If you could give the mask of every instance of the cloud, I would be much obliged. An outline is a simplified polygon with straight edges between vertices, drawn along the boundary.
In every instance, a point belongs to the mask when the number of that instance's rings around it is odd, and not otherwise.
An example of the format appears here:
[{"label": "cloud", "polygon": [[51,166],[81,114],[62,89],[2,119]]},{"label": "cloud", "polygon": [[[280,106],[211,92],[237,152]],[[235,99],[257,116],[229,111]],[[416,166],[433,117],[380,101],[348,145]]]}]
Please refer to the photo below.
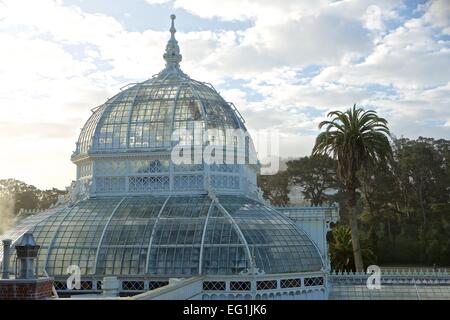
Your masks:
[{"label": "cloud", "polygon": [[[450,89],[449,2],[444,0],[431,1],[414,9],[414,17],[403,12],[410,10],[400,1],[372,1],[226,0],[178,0],[174,1],[148,0],[149,5],[165,4],[184,11],[186,21],[197,19],[251,22],[240,29],[216,28],[186,32],[178,29],[177,36],[183,56],[182,69],[195,79],[212,83],[228,101],[234,102],[244,117],[250,132],[268,128],[281,131],[281,156],[297,156],[309,153],[317,133],[317,125],[331,109],[345,109],[354,103],[373,108],[389,120],[394,133],[413,137],[420,135],[450,138]],[[59,1],[44,0],[38,1],[6,0],[0,3],[0,40],[4,49],[0,51],[0,144],[5,151],[0,158],[0,177],[16,177],[41,187],[64,186],[74,177],[74,167],[68,160],[80,129],[91,113],[90,109],[100,104],[113,95],[126,83],[145,80],[164,67],[162,56],[169,33],[153,30],[129,31],[115,18],[103,13],[89,13],[76,6],[65,5]],[[29,154],[35,159],[30,167]]]},{"label": "cloud", "polygon": [[345,57],[340,60],[320,61],[320,55],[309,63],[325,63],[323,67],[317,68],[317,74],[307,75],[301,66],[291,63],[282,68],[275,69],[252,76],[249,87],[263,96],[262,101],[248,105],[257,105],[272,116],[266,118],[258,113],[258,107],[249,108],[245,107],[242,112],[249,122],[256,122],[259,127],[283,127],[284,132],[294,133],[296,127],[299,137],[308,133],[305,129],[317,131],[317,124],[330,109],[344,109],[356,103],[360,105],[378,110],[381,115],[387,117],[395,134],[416,137],[420,135],[450,138],[450,133],[448,128],[450,93],[448,85],[450,77],[447,71],[450,67],[450,53],[449,42],[436,31],[436,26],[428,23],[428,12],[434,8],[432,3],[422,17],[406,19],[396,28],[387,31],[385,24],[380,22],[381,16],[396,17],[395,13],[378,12],[368,8],[366,12],[372,17],[363,16],[361,23],[369,24],[368,29],[385,32],[381,35],[376,33],[372,35],[376,41],[370,51],[360,57]]},{"label": "cloud", "polygon": [[361,63],[342,66],[330,66],[314,79],[315,83],[335,81],[350,84],[371,84],[392,85],[398,88],[429,87],[438,86],[446,83],[449,78],[448,71],[450,67],[450,54],[449,41],[434,39],[434,34],[432,30],[422,26],[419,22],[413,21],[398,28],[384,37],[382,42],[376,46],[372,53]]},{"label": "cloud", "polygon": [[299,67],[311,64],[331,64],[338,63],[346,55],[350,54],[363,55],[369,53],[372,46],[371,40],[366,30],[354,20],[343,19],[332,15],[321,15],[317,17],[308,17],[298,20],[291,20],[275,26],[259,27],[254,27],[247,30],[239,45],[223,50],[218,50],[214,60],[211,64],[219,69],[225,69],[237,73],[249,73],[252,77],[255,73],[283,66]]},{"label": "cloud", "polygon": [[450,2],[446,0],[435,0],[427,3],[426,6],[428,6],[427,10],[423,17],[424,22],[428,23],[438,28],[441,28],[443,33],[450,35]]},{"label": "cloud", "polygon": [[[216,72],[231,74],[235,77],[252,77],[261,72],[284,66],[298,67],[314,64],[326,65],[339,63],[343,59],[350,56],[355,57],[361,57],[371,52],[373,45],[372,33],[361,23],[359,16],[349,16],[342,6],[333,6],[325,1],[319,2],[303,1],[283,1],[282,6],[278,2],[268,1],[238,1],[228,1],[224,4],[219,5],[216,1],[177,1],[174,6],[181,7],[202,17],[210,17],[218,16],[224,19],[254,19],[254,25],[244,31],[239,31],[223,33],[216,33],[217,37],[198,47],[208,52],[206,59],[202,59],[203,55],[197,56],[199,61],[203,61],[200,66]],[[183,37],[179,37],[184,49],[188,43],[183,42]],[[222,41],[225,37],[229,41]]]},{"label": "cloud", "polygon": [[[394,9],[402,3],[398,1],[301,1],[296,0],[274,1],[233,0],[227,1],[178,0],[174,3],[175,7],[184,9],[198,16],[209,19],[216,17],[226,20],[253,20],[253,25],[246,29],[227,33],[213,32],[217,36],[198,46],[197,64],[193,70],[205,69],[214,70],[214,74],[250,79],[264,72],[283,67],[299,68],[311,65],[329,66],[362,59],[371,53],[387,21],[398,18]],[[182,50],[190,45],[181,37]],[[230,41],[220,42],[224,37]],[[201,54],[202,50],[208,54]]]},{"label": "cloud", "polygon": [[283,8],[291,7],[296,1],[283,1],[283,6],[277,5],[275,2],[266,0],[256,1],[250,1],[246,0],[240,1],[234,0],[224,1],[210,0],[212,1],[194,0],[178,0],[174,4],[175,8],[182,8],[202,18],[210,18],[217,17],[226,20],[243,20],[267,17],[272,13],[274,17],[278,17],[284,12]]},{"label": "cloud", "polygon": [[363,14],[369,9],[379,8],[383,19],[393,18],[396,14],[393,10],[403,3],[399,0],[370,0],[348,1],[319,0],[315,1],[305,0],[281,0],[277,1],[267,0],[229,0],[225,1],[215,0],[176,0],[174,4],[174,8],[182,8],[198,16],[206,19],[217,18],[225,20],[253,20],[256,25],[277,25],[286,21],[308,17],[333,14],[338,15],[347,19],[355,19],[364,20]]},{"label": "cloud", "polygon": [[[25,4],[21,1],[3,1],[0,25],[0,40],[3,48],[0,52],[0,112],[2,121],[0,123],[0,144],[3,150],[0,160],[0,178],[18,178],[41,187],[62,187],[68,184],[74,175],[74,168],[69,159],[80,129],[90,114],[90,109],[104,102],[108,96],[112,96],[123,81],[114,76],[121,62],[115,66],[105,54],[108,44],[113,43],[114,33],[121,30],[121,26],[108,17],[100,15],[89,15],[74,7],[64,7],[60,3],[51,1],[35,1],[26,3],[27,10],[23,10]],[[99,67],[99,61],[108,61],[108,72],[103,72]]]}]

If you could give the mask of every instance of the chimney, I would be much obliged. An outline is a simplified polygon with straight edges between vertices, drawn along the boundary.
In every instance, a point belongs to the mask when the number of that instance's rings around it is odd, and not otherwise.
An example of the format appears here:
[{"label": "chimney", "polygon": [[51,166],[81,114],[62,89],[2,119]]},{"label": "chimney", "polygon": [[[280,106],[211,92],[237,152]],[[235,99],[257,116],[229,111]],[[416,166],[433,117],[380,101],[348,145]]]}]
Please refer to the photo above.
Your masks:
[{"label": "chimney", "polygon": [[36,244],[34,237],[31,233],[25,233],[22,237],[19,243],[15,242],[16,256],[16,262],[15,277],[9,278],[9,265],[11,245],[12,240],[3,240],[4,250],[4,258],[2,272],[2,279],[0,279],[0,300],[38,300],[52,298],[53,278],[47,276],[43,277],[39,277],[37,272],[38,260],[38,254],[40,246]]},{"label": "chimney", "polygon": [[[37,262],[40,246],[36,244],[35,240],[32,233],[25,233],[22,238],[19,244],[16,244],[15,246],[17,258],[16,269],[16,279],[34,279],[38,276],[37,272],[38,264]],[[19,273],[17,273],[17,269],[19,269]]]},{"label": "chimney", "polygon": [[12,240],[10,239],[5,239],[1,242],[3,242],[3,254],[2,273],[2,279],[9,279],[9,269],[10,251]]}]

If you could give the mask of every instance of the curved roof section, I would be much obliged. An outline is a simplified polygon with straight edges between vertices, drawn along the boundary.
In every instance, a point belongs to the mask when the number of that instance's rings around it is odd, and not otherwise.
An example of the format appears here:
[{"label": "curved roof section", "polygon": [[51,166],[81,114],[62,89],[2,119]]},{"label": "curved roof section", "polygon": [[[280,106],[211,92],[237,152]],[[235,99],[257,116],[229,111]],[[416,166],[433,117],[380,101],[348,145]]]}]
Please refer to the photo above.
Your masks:
[{"label": "curved roof section", "polygon": [[171,135],[174,130],[181,129],[187,130],[189,140],[195,136],[200,137],[203,144],[203,132],[208,129],[219,129],[221,135],[217,139],[226,143],[225,129],[236,129],[241,128],[245,130],[244,121],[233,105],[226,102],[214,88],[209,84],[194,80],[182,72],[179,66],[182,57],[174,35],[176,31],[173,22],[175,18],[172,15],[171,37],[168,42],[164,56],[166,63],[165,69],[151,79],[131,86],[119,93],[95,110],[81,131],[74,156],[90,152],[96,152],[120,150],[135,151],[143,150],[170,149],[173,144],[171,140]]},{"label": "curved roof section", "polygon": [[52,276],[66,275],[66,268],[73,264],[80,266],[83,275],[101,276],[108,275],[125,276],[183,277],[201,274],[230,275],[257,269],[267,274],[317,271],[321,270],[323,264],[319,251],[305,233],[286,217],[261,203],[243,196],[221,196],[216,201],[205,195],[195,196],[173,196],[167,197],[157,196],[92,198],[61,209],[30,228],[37,242],[41,246],[39,264]]}]

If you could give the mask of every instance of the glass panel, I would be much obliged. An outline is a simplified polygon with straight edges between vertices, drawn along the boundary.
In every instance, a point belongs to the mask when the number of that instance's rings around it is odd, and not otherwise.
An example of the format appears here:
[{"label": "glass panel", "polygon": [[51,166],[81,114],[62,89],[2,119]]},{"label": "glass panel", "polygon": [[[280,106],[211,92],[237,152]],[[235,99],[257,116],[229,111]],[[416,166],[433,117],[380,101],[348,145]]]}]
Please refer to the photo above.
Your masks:
[{"label": "glass panel", "polygon": [[152,173],[169,172],[169,159],[158,159],[154,160],[146,159],[141,159],[137,160],[131,160],[130,163],[130,169],[132,174],[145,174]]},{"label": "glass panel", "polygon": [[166,198],[164,197],[127,197],[121,204],[114,214],[106,230],[101,246],[97,271],[98,274],[108,275],[119,274],[127,274],[132,275],[145,274],[145,267],[147,256],[148,246],[156,218]]},{"label": "glass panel", "polygon": [[156,225],[154,237],[150,253],[150,257],[149,274],[160,274],[177,276],[198,274],[201,242],[205,221],[210,205],[211,201],[209,197],[203,196],[175,196],[170,198]]},{"label": "glass panel", "polygon": [[[91,200],[79,202],[74,206],[61,211],[57,216],[64,219],[58,228],[53,243],[50,248],[48,259],[47,272],[52,275],[66,275],[67,267],[71,265],[78,265],[81,269],[81,273],[85,275],[94,273],[95,256],[102,231],[110,215],[120,199],[115,197],[115,199]],[[36,242],[43,243],[42,238],[40,234],[35,234]]]},{"label": "glass panel", "polygon": [[241,230],[249,245],[250,249],[256,260],[256,267],[267,273],[279,273],[309,271],[317,271],[321,269],[322,263],[317,249],[305,233],[295,227],[292,222],[287,219],[280,214],[253,200],[241,197],[227,196],[221,196],[220,201],[229,213],[231,214]]}]

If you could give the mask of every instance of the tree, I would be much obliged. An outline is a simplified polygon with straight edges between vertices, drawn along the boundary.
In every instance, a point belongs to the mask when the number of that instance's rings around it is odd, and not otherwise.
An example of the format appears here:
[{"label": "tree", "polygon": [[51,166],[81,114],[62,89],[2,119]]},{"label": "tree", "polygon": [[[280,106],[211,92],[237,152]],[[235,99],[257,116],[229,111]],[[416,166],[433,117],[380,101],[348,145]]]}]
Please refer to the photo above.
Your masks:
[{"label": "tree", "polygon": [[[333,269],[342,271],[347,270],[352,270],[354,265],[354,260],[352,246],[352,241],[351,230],[347,226],[340,224],[333,226],[329,243],[330,261]],[[370,247],[367,244],[363,250],[362,248],[362,253],[364,260],[369,261],[373,261],[377,258]]]},{"label": "tree", "polygon": [[352,248],[351,233],[350,229],[343,225],[338,225],[332,228],[331,234],[331,238],[329,244],[330,260],[333,270],[347,270],[352,268],[351,261],[352,263]]},{"label": "tree", "polygon": [[[442,267],[450,267],[450,241],[448,236],[450,232],[450,140],[420,137],[414,140],[404,138],[392,139],[393,159],[388,163],[379,163],[358,174],[360,184],[356,191],[359,198],[357,204],[358,222],[363,260],[367,264],[370,256],[364,254],[366,248],[372,248],[374,254],[377,258],[377,264],[388,265],[435,265]],[[342,183],[337,183],[337,193],[330,198],[320,192],[322,183],[322,172],[324,165],[321,161],[314,161],[315,156],[293,160],[286,168],[290,186],[295,183],[302,184],[310,181],[312,186],[318,180],[315,192],[316,198],[339,203],[340,223],[349,227],[350,221],[346,201],[345,189]],[[283,204],[287,201],[286,192],[286,180],[277,176],[263,176],[265,196],[271,198],[274,203]],[[350,232],[347,255],[349,259],[348,265],[344,267],[335,262],[333,266],[337,269],[354,269],[353,249],[350,228]],[[336,177],[336,160],[331,160],[334,173]],[[306,198],[314,198],[305,193]],[[330,245],[333,240],[330,233]]]},{"label": "tree", "polygon": [[336,190],[338,186],[336,179],[335,161],[327,156],[315,156],[313,157],[305,157],[295,160],[291,160],[287,162],[287,173],[289,177],[289,183],[300,186],[306,199],[310,200],[312,205],[320,205],[327,201],[331,201],[331,197],[325,193],[327,191]]},{"label": "tree", "polygon": [[262,175],[258,176],[258,184],[262,190],[264,198],[268,199],[273,205],[285,205],[289,203],[288,177],[285,171],[283,171],[273,175]]},{"label": "tree", "polygon": [[0,180],[0,201],[13,201],[14,215],[15,215],[22,209],[47,209],[53,204],[57,202],[59,196],[67,193],[67,190],[61,190],[54,188],[47,190],[41,190],[32,185],[29,185],[21,181],[13,179],[7,179],[3,180]]},{"label": "tree", "polygon": [[331,120],[324,121],[319,124],[319,129],[326,128],[326,130],[318,135],[313,151],[313,155],[327,155],[337,160],[337,173],[338,177],[343,183],[346,196],[346,204],[349,214],[353,252],[356,271],[362,271],[364,267],[360,243],[358,227],[358,216],[356,211],[358,196],[357,189],[360,185],[358,174],[362,171],[381,162],[387,162],[391,157],[392,153],[389,141],[390,132],[387,126],[387,122],[384,118],[380,118],[373,110],[366,111],[355,106],[344,112],[338,111],[329,112],[328,116]]},{"label": "tree", "polygon": [[449,199],[449,193],[448,159],[445,154],[448,152],[448,144],[443,140],[434,141],[434,139],[421,137],[417,140],[401,139],[395,140],[394,151],[398,166],[397,175],[406,198],[409,198],[409,206],[416,207],[420,209],[423,225],[427,225],[428,215],[430,208],[430,203],[434,202],[439,203],[446,203]]},{"label": "tree", "polygon": [[58,201],[59,196],[65,195],[68,192],[65,190],[60,190],[56,188],[46,190],[42,191],[40,198],[39,208],[44,209],[48,208],[50,206]]}]

